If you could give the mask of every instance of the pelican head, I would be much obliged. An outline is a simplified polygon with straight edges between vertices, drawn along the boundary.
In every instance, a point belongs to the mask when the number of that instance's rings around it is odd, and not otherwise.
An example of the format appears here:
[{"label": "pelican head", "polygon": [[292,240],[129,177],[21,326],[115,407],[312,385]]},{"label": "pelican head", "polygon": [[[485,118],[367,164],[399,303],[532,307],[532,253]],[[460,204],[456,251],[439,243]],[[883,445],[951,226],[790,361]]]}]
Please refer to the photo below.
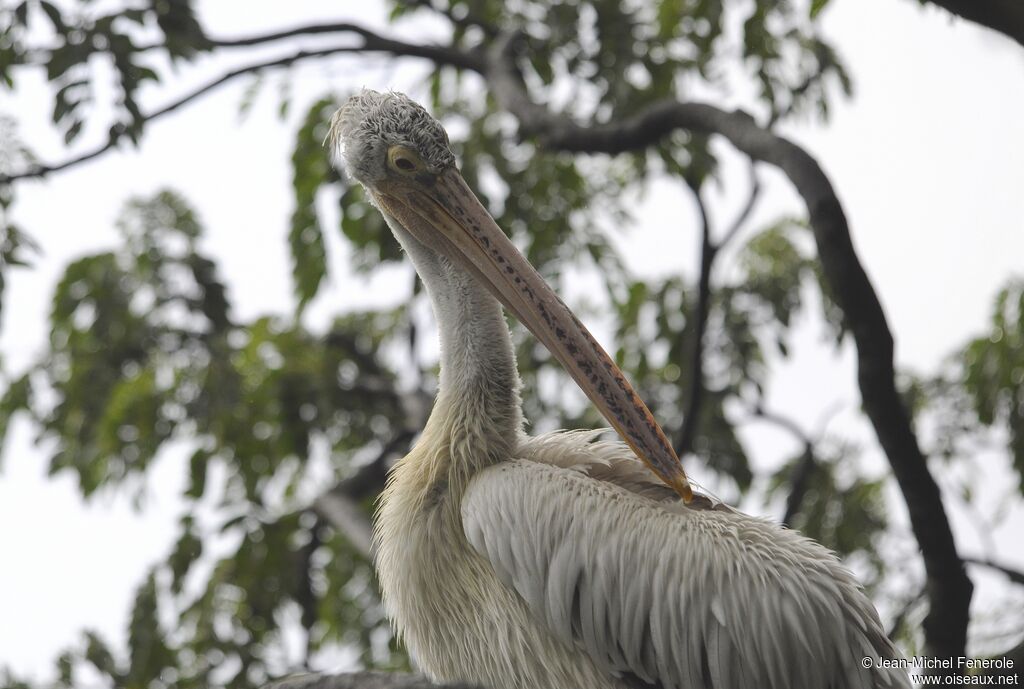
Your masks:
[{"label": "pelican head", "polygon": [[403,94],[363,91],[352,97],[333,117],[329,140],[350,176],[362,184],[404,246],[414,240],[417,251],[425,249],[467,272],[513,313],[556,357],[610,423],[648,466],[687,501],[692,497],[690,485],[665,434],[612,359],[507,238],[466,183],[456,167],[445,130],[426,110]]},{"label": "pelican head", "polygon": [[336,152],[341,151],[347,173],[372,192],[376,185],[387,180],[395,172],[412,172],[415,168],[406,168],[408,164],[416,165],[411,157],[407,159],[400,156],[403,151],[411,152],[429,174],[438,175],[455,166],[455,158],[450,149],[446,131],[426,110],[403,94],[397,93],[381,93],[365,90],[350,98],[332,119],[330,140]]}]

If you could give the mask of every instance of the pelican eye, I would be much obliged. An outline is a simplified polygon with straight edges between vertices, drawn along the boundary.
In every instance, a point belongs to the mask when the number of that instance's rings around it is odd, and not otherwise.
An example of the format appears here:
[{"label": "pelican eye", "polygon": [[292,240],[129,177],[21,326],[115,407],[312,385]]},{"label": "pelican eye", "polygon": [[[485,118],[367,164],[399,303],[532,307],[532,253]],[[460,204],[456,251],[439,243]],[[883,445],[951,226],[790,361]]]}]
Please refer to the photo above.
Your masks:
[{"label": "pelican eye", "polygon": [[421,158],[413,151],[403,146],[392,146],[388,152],[388,162],[393,169],[401,173],[415,173],[423,171],[425,166]]}]

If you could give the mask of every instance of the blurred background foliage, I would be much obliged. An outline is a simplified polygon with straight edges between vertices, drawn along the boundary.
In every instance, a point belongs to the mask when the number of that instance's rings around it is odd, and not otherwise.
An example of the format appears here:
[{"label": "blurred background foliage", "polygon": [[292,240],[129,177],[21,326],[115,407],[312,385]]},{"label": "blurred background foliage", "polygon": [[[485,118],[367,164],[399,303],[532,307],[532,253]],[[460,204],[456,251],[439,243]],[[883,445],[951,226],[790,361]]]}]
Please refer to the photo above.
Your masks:
[{"label": "blurred background foliage", "polygon": [[[368,519],[387,464],[406,450],[424,419],[437,382],[436,361],[416,354],[425,294],[414,285],[411,300],[391,310],[339,313],[327,329],[310,329],[301,316],[333,270],[373,271],[402,257],[388,229],[357,187],[338,177],[323,146],[329,117],[347,94],[330,92],[308,108],[294,139],[291,174],[295,203],[287,239],[293,264],[294,314],[238,320],[214,257],[200,250],[205,223],[173,189],[127,200],[119,222],[121,244],[68,265],[51,301],[49,347],[28,370],[3,370],[0,441],[14,415],[30,417],[53,473],[73,473],[84,497],[103,489],[131,490],[142,502],[146,477],[155,457],[172,445],[188,457],[185,516],[167,561],[141,576],[124,649],[87,630],[57,661],[58,687],[77,687],[84,676],[114,687],[248,687],[315,662],[317,652],[341,646],[365,668],[407,668],[409,662],[389,630],[365,550],[321,506],[323,493],[345,497]],[[586,120],[613,122],[664,98],[744,92],[750,112],[773,122],[800,115],[826,118],[835,99],[852,93],[849,72],[815,25],[827,2],[688,0],[572,0],[561,2],[474,0],[390,0],[395,25],[413,25],[429,13],[449,19],[452,45],[468,50],[485,48],[499,27],[520,31],[529,46],[525,79],[551,106]],[[694,383],[693,360],[701,295],[697,270],[657,280],[629,272],[615,248],[614,232],[633,221],[625,200],[656,177],[670,176],[696,190],[720,178],[715,152],[706,137],[677,132],[664,146],[614,157],[549,154],[517,136],[513,121],[454,68],[442,67],[431,76],[429,108],[447,124],[466,178],[539,271],[562,290],[580,275],[597,276],[601,290],[572,304],[613,332],[616,356],[673,438],[680,438]],[[738,259],[711,279],[703,344],[703,397],[688,449],[713,473],[722,497],[776,512],[786,503],[785,520],[850,559],[875,595],[916,600],[918,591],[886,591],[885,580],[900,563],[887,560],[878,545],[889,527],[883,478],[864,474],[856,447],[762,408],[773,359],[788,356],[789,332],[798,313],[813,308],[842,344],[843,316],[822,286],[820,270],[802,218],[781,218],[765,227],[708,228],[710,242]],[[52,122],[72,145],[86,125],[107,127],[111,144],[140,140],[153,113],[143,112],[137,94],[145,82],[172,83],[176,74],[161,67],[230,48],[230,42],[207,37],[190,2],[93,3],[28,0],[0,8],[0,79],[15,89],[22,70],[45,69],[53,94]],[[990,331],[965,344],[939,376],[907,376],[904,386],[917,418],[936,430],[930,452],[956,462],[984,437],[1002,437],[1024,482],[1024,284],[1015,281],[997,295]],[[604,425],[541,346],[513,324],[525,392],[524,407],[534,429]],[[776,423],[798,437],[802,451],[767,474],[756,472],[736,428],[754,419]],[[34,229],[14,227],[6,210],[16,201],[16,184],[0,184],[0,276],[32,262]],[[0,121],[0,171],[9,174],[35,163],[10,121]],[[109,122],[89,122],[103,68],[111,66],[116,83]],[[352,247],[352,266],[329,266],[325,234],[338,232]],[[913,623],[895,629],[909,651],[921,641]],[[7,674],[6,687],[35,687]],[[337,214],[324,215],[324,198]]]}]

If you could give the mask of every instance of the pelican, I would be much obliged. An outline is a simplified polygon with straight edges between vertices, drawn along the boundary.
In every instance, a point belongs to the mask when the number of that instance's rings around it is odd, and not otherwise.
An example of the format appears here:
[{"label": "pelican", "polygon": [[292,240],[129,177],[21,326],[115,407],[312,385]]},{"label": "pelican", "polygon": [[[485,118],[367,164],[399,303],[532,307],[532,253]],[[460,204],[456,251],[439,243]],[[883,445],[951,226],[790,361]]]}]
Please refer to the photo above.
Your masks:
[{"label": "pelican", "polygon": [[[906,674],[885,661],[899,658],[861,586],[829,550],[798,533],[739,512],[693,490],[661,428],[610,357],[505,236],[460,175],[443,126],[406,95],[365,90],[349,99],[333,117],[329,137],[336,161],[363,186],[415,266],[431,300],[440,335],[441,376],[434,408],[413,450],[394,466],[380,501],[375,524],[375,560],[387,612],[419,667],[436,681],[466,681],[491,689],[822,689],[910,687]],[[599,441],[593,432],[557,432],[529,438],[523,430],[518,373],[502,304],[551,351],[626,442]]]}]

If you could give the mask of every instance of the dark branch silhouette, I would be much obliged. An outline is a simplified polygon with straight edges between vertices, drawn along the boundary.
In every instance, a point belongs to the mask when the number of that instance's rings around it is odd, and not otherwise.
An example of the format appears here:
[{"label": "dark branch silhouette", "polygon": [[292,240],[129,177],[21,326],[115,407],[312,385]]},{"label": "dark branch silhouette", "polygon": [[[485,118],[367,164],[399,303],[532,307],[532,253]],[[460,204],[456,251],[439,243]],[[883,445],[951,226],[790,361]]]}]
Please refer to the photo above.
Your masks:
[{"label": "dark branch silhouette", "polygon": [[803,448],[800,462],[794,468],[790,477],[790,487],[785,510],[781,522],[788,527],[792,525],[793,521],[802,508],[812,476],[819,463],[815,440],[794,421],[789,418],[768,410],[758,404],[751,409],[751,413],[755,418],[768,422],[785,430],[796,438],[801,444]]},{"label": "dark branch silhouette", "polygon": [[692,327],[692,349],[689,362],[690,366],[690,383],[683,421],[678,434],[675,449],[680,458],[692,451],[701,410],[701,406],[705,390],[703,370],[704,354],[704,342],[707,320],[709,315],[711,294],[710,276],[717,250],[717,246],[711,241],[711,230],[707,209],[702,197],[699,183],[689,183],[699,212],[701,227],[701,264],[698,286],[697,302]]},{"label": "dark branch silhouette", "polygon": [[786,508],[782,518],[782,523],[787,527],[791,526],[795,518],[802,508],[810,484],[810,480],[813,475],[818,464],[813,445],[808,442],[804,446],[800,461],[794,469],[790,478],[790,489],[787,499]]},{"label": "dark branch silhouette", "polygon": [[759,175],[758,177],[755,163],[751,160],[749,169],[750,183],[750,190],[747,200],[735,220],[731,223],[721,239],[717,243],[718,248],[720,249],[729,243],[739,232],[743,228],[756,206],[761,194],[762,187]]},{"label": "dark branch silhouette", "polygon": [[941,7],[954,14],[963,18],[999,32],[1024,46],[1024,4],[1018,0],[928,0],[931,4]]},{"label": "dark branch silhouette", "polygon": [[415,57],[428,59],[438,65],[443,65],[478,71],[484,67],[480,55],[451,46],[413,43],[384,36],[359,25],[345,22],[331,24],[308,25],[287,30],[249,37],[231,39],[225,38],[210,38],[208,42],[215,47],[247,47],[299,36],[333,33],[346,33],[361,37],[363,45],[346,47],[346,52],[382,52],[401,57]]},{"label": "dark branch silhouette", "polygon": [[[255,73],[268,68],[287,66],[305,59],[328,56],[343,52],[352,52],[354,48],[346,47],[312,51],[300,51],[290,56],[256,63],[228,72],[162,107],[144,115],[137,121],[138,125],[155,121],[187,105],[219,87],[245,74]],[[0,185],[24,179],[43,178],[52,173],[72,168],[96,158],[110,150],[129,135],[129,128],[123,124],[117,124],[112,129],[106,142],[84,153],[58,163],[36,165],[24,171],[6,175],[0,175]]]},{"label": "dark branch silhouette", "polygon": [[964,557],[964,562],[973,565],[980,566],[997,571],[1006,576],[1012,583],[1020,585],[1024,585],[1024,571],[1011,568],[988,559],[969,557]]},{"label": "dark branch silhouette", "polygon": [[[300,35],[334,32],[349,32],[363,38],[363,45],[335,47],[309,51],[301,50],[288,56],[257,62],[229,71],[162,107],[144,114],[135,121],[134,126],[139,127],[157,120],[191,103],[212,91],[242,76],[274,68],[287,67],[301,61],[347,53],[383,52],[397,56],[425,58],[437,64],[479,71],[483,67],[478,56],[452,47],[415,44],[384,37],[364,28],[349,24],[335,24],[302,27],[243,39],[209,39],[214,46],[225,47],[250,46]],[[72,168],[96,158],[114,148],[129,135],[130,129],[126,124],[117,124],[112,127],[107,141],[85,152],[60,162],[34,165],[26,170],[9,174],[0,174],[0,186],[24,179],[43,178],[50,174]]]},{"label": "dark branch silhouette", "polygon": [[702,400],[706,391],[703,372],[704,356],[704,342],[711,301],[711,288],[710,279],[715,259],[720,251],[738,232],[743,227],[756,205],[762,187],[751,162],[751,189],[747,200],[734,221],[730,225],[722,239],[716,242],[712,238],[712,232],[707,208],[702,196],[699,182],[688,183],[697,205],[701,223],[701,261],[690,358],[690,383],[683,421],[676,438],[675,447],[677,454],[681,457],[692,451],[700,416]]}]

